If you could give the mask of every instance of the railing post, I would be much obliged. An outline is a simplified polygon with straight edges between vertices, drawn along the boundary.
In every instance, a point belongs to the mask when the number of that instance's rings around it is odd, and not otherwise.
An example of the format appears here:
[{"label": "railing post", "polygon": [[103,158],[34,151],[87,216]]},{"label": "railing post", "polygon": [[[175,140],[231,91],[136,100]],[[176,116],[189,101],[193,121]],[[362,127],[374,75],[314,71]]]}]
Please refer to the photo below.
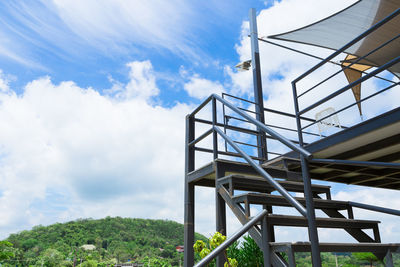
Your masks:
[{"label": "railing post", "polygon": [[[215,185],[215,190],[216,212],[216,231],[220,232],[221,234],[226,235],[226,206],[224,201],[220,194],[218,189],[217,182],[218,178],[222,178],[225,174],[225,170],[216,162]],[[213,134],[213,157],[215,161],[218,157],[218,134],[214,129]],[[217,123],[217,109],[216,100],[214,96],[212,99],[212,116],[213,130]],[[223,267],[225,262],[224,256],[222,253],[216,257],[216,267]]]},{"label": "railing post", "polygon": [[[213,134],[213,158],[214,160],[218,158],[218,140],[216,131],[214,129]],[[213,96],[212,101],[212,126],[215,127],[217,122],[217,111],[216,100]]]},{"label": "railing post", "polygon": [[[250,26],[251,49],[252,53],[252,61],[251,63],[253,76],[254,96],[255,103],[256,119],[262,123],[265,124],[263,95],[261,74],[258,41],[258,37],[256,17],[256,10],[252,7],[249,12]],[[266,135],[264,131],[257,127],[259,134],[257,137],[258,153],[258,157],[266,160],[268,159],[267,150]]]},{"label": "railing post", "polygon": [[195,136],[195,131],[194,116],[186,116],[186,125],[185,148],[185,183],[184,188],[185,188],[184,211],[184,267],[192,267],[194,264],[194,252],[193,248],[194,240],[194,195],[195,191],[194,189],[194,185],[188,181],[188,174],[195,169],[195,154],[194,147],[189,147],[189,143],[194,140]]},{"label": "railing post", "polygon": [[[311,244],[311,248],[312,260],[313,267],[321,267],[321,261],[319,245],[318,234],[316,224],[315,213],[311,183],[311,179],[309,173],[308,163],[306,159],[303,154],[300,154],[300,159],[301,163],[302,173],[304,188],[304,194],[306,201],[309,239]],[[303,139],[301,121],[299,111],[296,83],[292,81],[292,86],[296,119],[296,121],[298,132],[299,144],[302,148],[304,144]]]}]

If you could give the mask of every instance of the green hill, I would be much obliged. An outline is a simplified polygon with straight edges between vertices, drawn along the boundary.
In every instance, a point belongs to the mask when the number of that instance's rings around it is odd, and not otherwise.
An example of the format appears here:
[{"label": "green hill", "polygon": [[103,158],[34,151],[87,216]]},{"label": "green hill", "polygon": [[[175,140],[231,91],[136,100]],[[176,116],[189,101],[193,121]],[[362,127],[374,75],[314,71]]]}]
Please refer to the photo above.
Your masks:
[{"label": "green hill", "polygon": [[[63,266],[73,266],[74,258],[77,265],[82,261],[83,265],[97,264],[105,266],[119,262],[136,262],[161,261],[179,267],[179,261],[183,261],[183,253],[177,252],[175,247],[183,244],[183,225],[173,221],[124,218],[119,217],[113,218],[108,217],[100,220],[82,219],[65,223],[58,223],[48,226],[36,226],[31,230],[9,235],[8,241],[14,244],[15,256],[5,263],[11,265],[28,266],[32,265],[41,266],[53,266],[52,261],[58,265],[61,261]],[[196,239],[207,240],[204,236],[197,234]],[[81,246],[89,244],[93,246],[84,246],[92,249],[91,251]]]}]

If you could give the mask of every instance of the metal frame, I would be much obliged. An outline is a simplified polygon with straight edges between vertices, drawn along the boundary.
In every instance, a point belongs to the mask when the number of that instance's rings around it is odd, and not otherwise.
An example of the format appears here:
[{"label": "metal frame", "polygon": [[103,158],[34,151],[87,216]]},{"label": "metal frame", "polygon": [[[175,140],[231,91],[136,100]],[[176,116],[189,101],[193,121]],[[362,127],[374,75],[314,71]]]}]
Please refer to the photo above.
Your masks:
[{"label": "metal frame", "polygon": [[[318,147],[318,143],[307,147],[303,139],[303,130],[319,121],[304,117],[305,113],[325,102],[400,62],[400,55],[372,71],[367,73],[358,80],[339,89],[333,93],[300,110],[298,101],[301,96],[315,88],[340,72],[330,76],[300,95],[297,92],[297,83],[327,63],[347,49],[380,27],[388,21],[400,14],[400,8],[394,12],[301,75],[292,82],[292,88],[295,110],[295,114],[291,114],[264,108],[263,103],[260,64],[255,10],[251,9],[249,13],[250,19],[250,33],[252,52],[252,64],[254,88],[254,102],[227,94],[220,96],[213,94],[202,103],[190,114],[186,118],[185,181],[185,211],[184,234],[185,244],[184,261],[185,267],[194,266],[194,255],[192,247],[194,240],[194,189],[196,185],[215,186],[216,216],[216,230],[226,234],[226,205],[228,205],[244,226],[224,243],[195,266],[203,266],[216,257],[218,267],[222,267],[224,262],[222,252],[234,241],[247,231],[254,236],[256,242],[264,252],[264,266],[287,266],[281,258],[273,252],[275,247],[273,243],[273,224],[269,223],[268,213],[272,211],[272,206],[263,205],[263,211],[253,219],[249,218],[249,203],[245,202],[245,208],[236,205],[232,198],[233,190],[233,185],[229,184],[229,193],[225,187],[227,167],[219,161],[218,156],[223,155],[235,157],[241,162],[248,162],[242,166],[234,166],[234,168],[251,169],[251,173],[257,173],[293,207],[297,209],[302,216],[306,217],[310,242],[305,247],[312,252],[312,265],[318,267],[322,266],[320,254],[321,248],[318,238],[317,223],[315,216],[314,198],[319,197],[313,190],[309,169],[309,165],[322,164],[333,166],[346,166],[357,171],[367,167],[382,168],[400,169],[400,164],[379,161],[363,161],[340,159],[314,159],[308,147]],[[269,169],[262,165],[268,158],[267,155],[275,153],[267,151],[266,138],[274,139],[293,150],[290,154],[295,154],[299,159],[299,169],[304,187],[305,207],[296,199],[292,197],[284,187],[274,179],[270,172],[280,172],[275,169]],[[264,112],[273,112],[277,114],[291,117],[296,119],[297,130],[288,128],[265,124]],[[347,202],[348,219],[354,219],[352,208],[360,208],[400,216],[400,211],[354,202]],[[369,236],[359,229],[348,229],[344,221],[343,226],[346,231],[360,242],[380,242],[378,226],[371,223],[374,234],[374,240]],[[195,161],[195,151],[213,153],[213,163],[205,168],[196,170]],[[228,136],[227,130],[242,132],[256,136],[257,140],[257,145],[248,144],[240,141],[234,140]],[[255,111],[248,110],[235,106],[223,97],[227,96],[255,105]],[[210,103],[212,107],[211,120],[207,120],[196,118],[196,114]],[[317,206],[331,218],[346,219],[338,210]],[[298,141],[288,139],[271,128],[298,132]],[[195,133],[195,123],[211,124],[211,128],[196,138]],[[256,125],[256,131],[227,123],[232,119]],[[212,149],[197,147],[198,143],[212,134]],[[289,266],[295,266],[294,250],[291,245],[284,248],[289,254]],[[390,86],[345,108],[355,105],[400,84],[392,82]],[[248,155],[239,145],[243,145],[257,148],[257,156]],[[353,135],[359,135],[364,127],[370,127],[383,122],[372,122],[353,130]],[[217,103],[222,104],[224,122],[220,123],[217,116]],[[201,181],[201,177],[214,171],[215,181]],[[218,135],[224,140],[226,150],[221,152],[218,148]],[[389,267],[391,263],[391,250],[386,250],[384,254],[378,254],[383,258],[385,254]],[[397,36],[368,53],[374,52],[397,38]],[[224,113],[226,107],[235,113],[235,117]],[[373,178],[374,174],[368,170],[363,172]],[[232,152],[227,150],[227,144],[236,151]],[[345,68],[347,68],[361,60],[365,55]],[[307,125],[302,127],[303,121],[311,122]],[[286,174],[289,178],[290,169],[286,169]],[[261,225],[261,229],[255,225],[258,221]],[[255,119],[247,113],[255,114]],[[354,126],[346,130],[352,132]],[[391,175],[394,171],[390,170],[387,175]],[[344,137],[334,137],[333,140],[339,139]],[[322,224],[319,218],[318,223]]]},{"label": "metal frame", "polygon": [[[400,62],[400,56],[394,58],[385,64],[366,74],[357,80],[316,101],[312,104],[300,110],[299,104],[298,102],[300,97],[314,89],[319,85],[341,72],[343,72],[343,70],[336,72],[315,86],[312,87],[299,95],[297,91],[297,83],[305,78],[326,64],[332,61],[336,57],[367,36],[378,29],[386,23],[396,17],[400,14],[400,8],[399,8],[358,36],[345,45],[341,48],[337,50],[304,73],[292,81],[292,87],[295,109],[295,113],[298,117],[317,107],[331,99],[345,92],[355,86],[369,79],[386,70],[392,66]],[[303,136],[303,130],[314,124],[349,108],[357,104],[396,86],[400,83],[393,83],[384,89],[374,94],[349,105],[336,112],[303,127],[302,127],[300,119],[297,123],[299,134]],[[344,68],[345,69],[349,68],[361,60],[368,55],[373,53],[395,40],[400,36],[398,35],[380,45]]]}]

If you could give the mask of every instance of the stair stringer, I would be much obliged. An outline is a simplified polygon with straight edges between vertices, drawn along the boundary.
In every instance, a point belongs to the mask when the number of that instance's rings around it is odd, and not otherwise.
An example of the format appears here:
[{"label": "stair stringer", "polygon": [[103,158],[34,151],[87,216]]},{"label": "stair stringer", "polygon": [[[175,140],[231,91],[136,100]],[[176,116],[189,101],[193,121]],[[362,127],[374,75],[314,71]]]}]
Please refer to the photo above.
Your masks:
[{"label": "stair stringer", "polygon": [[[218,185],[218,191],[221,196],[224,200],[225,202],[231,209],[234,214],[238,219],[242,225],[246,224],[249,220],[246,216],[242,208],[237,204],[233,202],[230,196],[228,191],[222,186]],[[278,254],[274,252],[271,251],[271,262],[274,267],[287,267],[289,266],[287,262]],[[258,228],[254,226],[248,231],[250,235],[254,240],[258,246],[262,249],[262,236],[259,229]]]}]

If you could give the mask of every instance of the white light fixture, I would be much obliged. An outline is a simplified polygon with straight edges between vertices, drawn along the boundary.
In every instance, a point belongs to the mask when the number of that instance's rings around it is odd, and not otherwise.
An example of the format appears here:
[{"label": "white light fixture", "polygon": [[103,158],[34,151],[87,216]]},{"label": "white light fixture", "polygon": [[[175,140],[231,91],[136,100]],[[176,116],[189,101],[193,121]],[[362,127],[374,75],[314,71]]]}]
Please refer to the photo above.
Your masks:
[{"label": "white light fixture", "polygon": [[251,60],[248,60],[246,61],[238,63],[235,67],[239,70],[237,71],[246,71],[250,69],[251,65]]}]

